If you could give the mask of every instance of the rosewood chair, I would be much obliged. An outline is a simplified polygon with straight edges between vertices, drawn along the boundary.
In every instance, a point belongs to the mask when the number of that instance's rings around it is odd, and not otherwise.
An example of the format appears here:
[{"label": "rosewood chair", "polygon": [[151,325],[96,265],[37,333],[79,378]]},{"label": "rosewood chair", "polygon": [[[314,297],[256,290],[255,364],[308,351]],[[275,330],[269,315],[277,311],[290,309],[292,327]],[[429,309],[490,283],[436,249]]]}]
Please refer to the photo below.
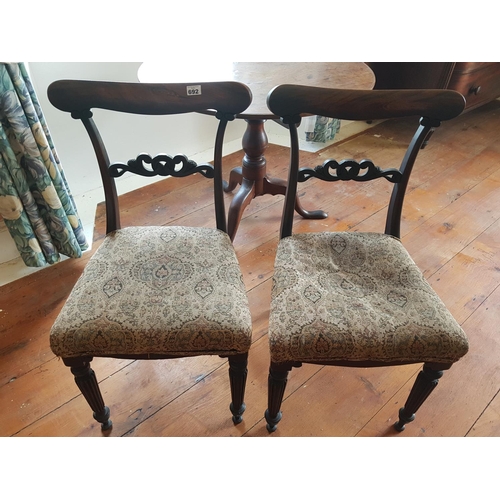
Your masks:
[{"label": "rosewood chair", "polygon": [[[51,348],[71,370],[76,382],[103,431],[111,428],[110,411],[104,402],[90,363],[95,356],[130,359],[159,359],[214,355],[228,359],[231,396],[230,410],[235,424],[242,421],[247,370],[247,360],[252,330],[250,311],[239,265],[231,242],[227,234],[221,171],[223,139],[227,123],[250,105],[252,95],[246,86],[235,82],[204,83],[200,85],[180,84],[154,84],[78,81],[65,80],[52,83],[48,90],[49,99],[55,107],[82,121],[94,148],[104,187],[106,212],[106,237],[89,261],[56,320],[50,335]],[[92,116],[92,108],[144,115],[175,115],[211,109],[217,111],[218,126],[215,141],[213,164],[198,164],[182,155],[170,156],[162,153],[154,158],[144,153],[126,163],[110,163],[104,144]],[[114,179],[128,171],[143,176],[165,176],[182,177],[197,174],[213,180],[216,227],[150,226],[121,228],[117,195]]]},{"label": "rosewood chair", "polygon": [[[446,90],[402,90],[362,91],[329,89],[281,84],[268,94],[268,108],[289,127],[291,144],[290,168],[274,272],[269,326],[270,364],[268,395],[268,408],[265,414],[268,432],[273,432],[282,417],[281,406],[289,371],[306,363],[358,367],[371,367],[423,363],[423,368],[418,375],[404,407],[400,409],[395,428],[400,432],[415,418],[415,413],[435,387],[444,370],[448,369],[469,351],[466,335],[428,283],[400,241],[400,221],[405,193],[413,166],[420,148],[428,136],[442,121],[454,118],[464,110],[464,98],[457,92]],[[418,127],[402,159],[400,168],[382,169],[369,160],[356,161],[350,158],[339,162],[331,159],[313,168],[299,168],[299,152],[297,130],[301,115],[318,115],[348,120],[373,120],[420,116]],[[331,182],[346,181],[364,182],[382,178],[394,184],[388,205],[385,232],[292,232],[297,184],[312,178]],[[386,139],[380,137],[380,144],[393,148]]]}]

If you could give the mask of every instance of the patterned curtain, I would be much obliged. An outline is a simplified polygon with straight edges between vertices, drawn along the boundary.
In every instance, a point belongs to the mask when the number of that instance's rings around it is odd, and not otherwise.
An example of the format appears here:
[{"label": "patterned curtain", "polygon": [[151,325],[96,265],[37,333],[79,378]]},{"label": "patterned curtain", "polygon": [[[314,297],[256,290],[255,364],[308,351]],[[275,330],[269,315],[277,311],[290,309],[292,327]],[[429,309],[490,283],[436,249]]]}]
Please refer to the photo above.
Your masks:
[{"label": "patterned curtain", "polygon": [[341,122],[339,119],[319,116],[311,116],[303,118],[303,121],[305,128],[306,141],[313,142],[325,142],[333,140],[340,128]]},{"label": "patterned curtain", "polygon": [[70,257],[79,257],[88,246],[81,223],[41,109],[26,69],[23,63],[4,64],[0,62],[0,213],[16,245],[25,264],[32,267],[38,267],[58,262],[61,254]]}]

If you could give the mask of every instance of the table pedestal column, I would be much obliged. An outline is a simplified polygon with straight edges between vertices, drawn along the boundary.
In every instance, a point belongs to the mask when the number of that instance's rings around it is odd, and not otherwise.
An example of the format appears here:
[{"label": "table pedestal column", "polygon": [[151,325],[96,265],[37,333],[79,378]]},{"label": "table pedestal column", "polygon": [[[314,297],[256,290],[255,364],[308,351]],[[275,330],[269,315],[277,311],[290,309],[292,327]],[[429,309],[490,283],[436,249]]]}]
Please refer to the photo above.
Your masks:
[{"label": "table pedestal column", "polygon": [[[268,178],[266,172],[266,160],[264,154],[268,144],[268,139],[264,128],[265,120],[249,119],[247,123],[247,127],[242,139],[242,146],[245,153],[241,167],[237,167],[232,170],[228,181],[224,187],[225,192],[229,192],[235,189],[238,184],[242,185],[231,202],[228,213],[228,234],[233,241],[244,211],[253,198],[266,194],[275,195],[286,195],[286,180]],[[326,218],[327,214],[321,210],[307,211],[302,208],[297,197],[295,209],[303,218],[318,219]]]}]

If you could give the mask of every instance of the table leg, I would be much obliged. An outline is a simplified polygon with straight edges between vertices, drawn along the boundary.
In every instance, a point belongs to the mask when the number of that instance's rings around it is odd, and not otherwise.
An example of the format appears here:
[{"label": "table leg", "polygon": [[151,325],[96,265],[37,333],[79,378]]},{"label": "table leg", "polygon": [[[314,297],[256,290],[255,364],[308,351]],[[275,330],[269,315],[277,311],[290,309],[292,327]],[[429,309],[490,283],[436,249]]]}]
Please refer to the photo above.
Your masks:
[{"label": "table leg", "polygon": [[[266,194],[274,195],[279,194],[284,195],[286,191],[286,180],[268,178],[266,174],[266,160],[264,154],[268,141],[264,126],[266,120],[255,120],[247,120],[247,127],[242,140],[243,149],[245,153],[241,167],[234,168],[230,174],[229,181],[224,183],[224,192],[229,192],[235,189],[237,185],[242,185],[232,200],[228,213],[228,234],[233,241],[244,211],[253,198]],[[297,196],[295,209],[303,218],[318,219],[326,218],[327,214],[323,210],[308,211],[302,208]]]}]

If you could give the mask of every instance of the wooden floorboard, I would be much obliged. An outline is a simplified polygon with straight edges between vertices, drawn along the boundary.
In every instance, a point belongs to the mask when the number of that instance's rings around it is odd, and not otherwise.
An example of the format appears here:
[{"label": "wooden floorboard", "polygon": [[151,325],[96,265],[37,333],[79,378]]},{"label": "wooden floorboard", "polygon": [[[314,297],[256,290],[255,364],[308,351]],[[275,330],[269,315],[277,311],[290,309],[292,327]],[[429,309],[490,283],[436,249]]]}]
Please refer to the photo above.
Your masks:
[{"label": "wooden floorboard", "polygon": [[[226,361],[213,357],[158,361],[94,360],[93,365],[114,422],[111,436],[231,436],[260,437],[299,436],[500,436],[500,176],[500,148],[497,137],[500,126],[500,102],[495,101],[445,124],[435,132],[428,147],[420,153],[410,185],[403,215],[402,240],[423,273],[470,337],[470,352],[446,374],[403,434],[395,433],[391,426],[420,366],[359,369],[308,365],[291,371],[283,405],[283,419],[274,435],[267,434],[263,417],[267,400],[267,373],[269,362],[267,332],[272,273],[279,229],[283,196],[264,196],[253,200],[245,212],[234,242],[250,303],[254,332],[250,354],[244,422],[234,427],[229,414],[229,385]],[[0,436],[102,436],[100,429],[78,390],[69,371],[50,351],[48,338],[51,325],[84,266],[104,237],[104,211],[101,204],[97,210],[93,249],[80,258],[59,263],[0,288]],[[299,187],[300,199],[305,209],[323,208],[330,216],[324,221],[308,221],[296,216],[296,231],[329,230],[382,231],[384,226],[384,215],[390,184],[377,180],[375,189],[360,183],[338,183],[334,186],[314,180]],[[121,196],[124,224],[162,225],[166,224],[213,225],[209,182],[199,175],[193,187],[189,179],[169,179]],[[331,156],[338,157],[370,158],[385,167],[393,166],[415,124],[411,119],[383,122],[357,136],[316,153],[304,153],[303,162],[313,167]],[[267,152],[268,171],[272,177],[286,178],[288,148],[270,145]],[[225,157],[225,175],[241,161],[241,150]],[[389,147],[381,148],[382,139],[389,139]],[[196,196],[195,209],[188,195]],[[228,206],[233,195],[228,194],[225,199]]]}]

